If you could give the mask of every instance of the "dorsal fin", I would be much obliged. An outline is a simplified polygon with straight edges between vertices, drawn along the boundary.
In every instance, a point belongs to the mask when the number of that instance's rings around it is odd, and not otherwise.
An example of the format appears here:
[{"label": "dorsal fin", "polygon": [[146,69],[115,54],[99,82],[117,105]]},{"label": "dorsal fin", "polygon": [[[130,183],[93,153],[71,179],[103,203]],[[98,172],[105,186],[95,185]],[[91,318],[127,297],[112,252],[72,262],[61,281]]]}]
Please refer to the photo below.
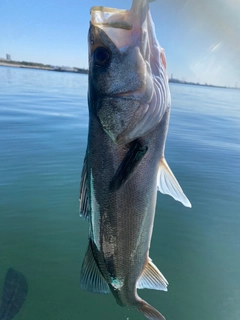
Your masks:
[{"label": "dorsal fin", "polygon": [[144,269],[142,274],[137,283],[137,288],[139,289],[143,289],[145,288],[159,290],[167,291],[168,282],[161,272],[158,269],[153,263],[151,259],[149,258],[148,262]]},{"label": "dorsal fin", "polygon": [[157,188],[161,193],[170,195],[171,196],[176,200],[181,202],[184,206],[188,207],[192,207],[190,202],[184,193],[173,173],[167,163],[165,159],[166,158],[162,158],[160,162],[158,173],[157,182]]}]

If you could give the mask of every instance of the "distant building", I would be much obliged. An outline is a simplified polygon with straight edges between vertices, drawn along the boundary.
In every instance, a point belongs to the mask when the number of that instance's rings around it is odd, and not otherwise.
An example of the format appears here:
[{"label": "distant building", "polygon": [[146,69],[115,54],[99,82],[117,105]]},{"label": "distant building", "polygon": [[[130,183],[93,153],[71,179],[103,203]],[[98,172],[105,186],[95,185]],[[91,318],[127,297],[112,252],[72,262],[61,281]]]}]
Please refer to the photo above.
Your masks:
[{"label": "distant building", "polygon": [[10,54],[6,54],[6,60],[11,61],[11,55]]}]

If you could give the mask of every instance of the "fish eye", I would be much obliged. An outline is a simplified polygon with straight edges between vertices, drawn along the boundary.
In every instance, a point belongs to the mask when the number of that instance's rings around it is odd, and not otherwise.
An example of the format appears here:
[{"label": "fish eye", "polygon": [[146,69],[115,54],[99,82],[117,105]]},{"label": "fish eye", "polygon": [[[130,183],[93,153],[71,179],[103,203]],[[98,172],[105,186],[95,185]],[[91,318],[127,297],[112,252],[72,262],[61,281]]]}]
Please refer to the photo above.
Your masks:
[{"label": "fish eye", "polygon": [[102,67],[109,61],[110,57],[110,52],[104,47],[100,47],[96,49],[93,54],[93,60],[96,66],[101,67]]}]

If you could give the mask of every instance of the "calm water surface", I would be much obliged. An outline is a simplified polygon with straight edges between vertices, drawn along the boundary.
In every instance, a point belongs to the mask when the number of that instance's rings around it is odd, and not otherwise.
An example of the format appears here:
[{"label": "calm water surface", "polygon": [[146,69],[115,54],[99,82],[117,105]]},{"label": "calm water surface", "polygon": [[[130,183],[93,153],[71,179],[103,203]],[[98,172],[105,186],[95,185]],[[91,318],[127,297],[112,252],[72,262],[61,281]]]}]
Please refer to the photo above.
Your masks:
[{"label": "calm water surface", "polygon": [[[0,294],[5,275],[10,266],[22,272],[28,280],[29,290],[26,301],[14,320],[34,320],[121,319],[137,320],[144,319],[136,310],[119,307],[111,295],[99,295],[83,292],[79,287],[79,274],[88,239],[88,223],[80,219],[78,213],[78,198],[81,169],[86,147],[88,123],[87,95],[87,76],[83,75],[0,67]],[[170,283],[168,293],[142,289],[139,294],[166,316],[167,320],[240,320],[240,199],[239,194],[240,172],[240,91],[236,90],[171,84],[172,100],[172,111],[165,157],[194,207],[189,210],[168,196],[159,194],[150,255]]]}]

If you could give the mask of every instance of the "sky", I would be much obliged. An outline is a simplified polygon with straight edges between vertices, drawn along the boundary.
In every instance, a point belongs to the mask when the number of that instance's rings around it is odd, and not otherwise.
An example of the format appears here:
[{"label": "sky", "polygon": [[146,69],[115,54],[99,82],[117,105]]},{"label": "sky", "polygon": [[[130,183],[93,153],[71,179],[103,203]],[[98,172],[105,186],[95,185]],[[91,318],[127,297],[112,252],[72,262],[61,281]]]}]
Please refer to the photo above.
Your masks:
[{"label": "sky", "polygon": [[[150,8],[155,25],[157,37],[166,54],[168,75],[181,80],[235,87],[240,85],[240,0],[159,0],[150,3]],[[0,58],[5,58],[7,53],[11,55],[12,60],[36,62],[53,65],[88,68],[87,36],[90,16],[90,8],[95,5],[99,5],[129,10],[132,0],[0,0]]]}]

